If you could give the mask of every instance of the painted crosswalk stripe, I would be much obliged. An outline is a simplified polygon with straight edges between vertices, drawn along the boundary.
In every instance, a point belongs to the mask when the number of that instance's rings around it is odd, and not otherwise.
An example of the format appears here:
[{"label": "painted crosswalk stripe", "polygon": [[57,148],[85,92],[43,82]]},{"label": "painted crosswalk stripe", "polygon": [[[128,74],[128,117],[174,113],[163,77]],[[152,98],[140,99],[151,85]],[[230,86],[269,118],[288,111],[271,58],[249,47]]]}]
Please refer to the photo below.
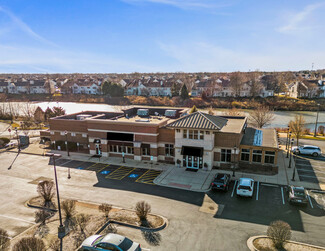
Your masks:
[{"label": "painted crosswalk stripe", "polygon": [[237,181],[236,179],[233,189],[231,196],[232,197],[233,197],[235,189],[236,189]]},{"label": "painted crosswalk stripe", "polygon": [[308,190],[307,191],[307,195],[311,208],[313,208],[313,205],[311,200],[310,197]]},{"label": "painted crosswalk stripe", "polygon": [[258,200],[259,192],[259,181],[257,181],[257,187],[256,200]]},{"label": "painted crosswalk stripe", "polygon": [[284,196],[283,187],[281,187],[282,200],[283,206],[285,203]]}]

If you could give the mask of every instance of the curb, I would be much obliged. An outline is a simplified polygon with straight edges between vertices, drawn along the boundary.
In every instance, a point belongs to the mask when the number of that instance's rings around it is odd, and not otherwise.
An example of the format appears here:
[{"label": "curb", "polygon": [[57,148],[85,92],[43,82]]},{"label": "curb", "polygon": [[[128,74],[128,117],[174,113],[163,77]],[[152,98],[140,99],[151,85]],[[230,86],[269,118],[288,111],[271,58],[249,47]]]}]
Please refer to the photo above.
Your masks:
[{"label": "curb", "polygon": [[[103,231],[103,229],[107,227],[107,225],[111,224],[112,223],[120,225],[137,229],[144,231],[156,232],[162,230],[168,226],[168,220],[164,217],[160,215],[156,214],[148,214],[151,215],[157,216],[163,219],[163,223],[161,226],[154,228],[150,228],[144,227],[122,222],[113,220],[110,220],[101,227],[96,233],[97,234]],[[29,203],[29,201],[24,204],[28,206],[28,207],[33,208],[50,211],[52,212],[56,212],[59,210],[55,209],[51,209],[33,205]],[[133,210],[113,206],[113,208],[115,208],[120,210],[124,210],[135,211]],[[83,201],[78,200],[77,202],[81,202],[96,205],[100,205],[97,203],[91,203]]]},{"label": "curb", "polygon": [[[251,237],[247,240],[247,244],[248,248],[252,251],[260,251],[254,246],[253,242],[255,239],[262,238],[270,238],[266,235],[258,235],[260,236],[255,236]],[[325,250],[325,247],[318,246],[310,244],[299,242],[289,240],[285,242],[287,243],[291,243],[299,245],[304,246],[315,248],[323,250]]]}]

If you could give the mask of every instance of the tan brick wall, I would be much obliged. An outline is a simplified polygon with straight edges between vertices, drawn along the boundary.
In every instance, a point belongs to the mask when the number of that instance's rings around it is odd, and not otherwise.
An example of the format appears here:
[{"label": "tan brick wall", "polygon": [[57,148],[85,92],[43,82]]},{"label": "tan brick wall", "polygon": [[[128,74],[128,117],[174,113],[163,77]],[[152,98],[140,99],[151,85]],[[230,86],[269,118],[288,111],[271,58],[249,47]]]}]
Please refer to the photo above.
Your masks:
[{"label": "tan brick wall", "polygon": [[214,146],[217,147],[222,147],[226,148],[228,147],[232,148],[235,146],[239,147],[243,134],[226,133],[218,132],[216,133],[215,134],[215,142]]}]

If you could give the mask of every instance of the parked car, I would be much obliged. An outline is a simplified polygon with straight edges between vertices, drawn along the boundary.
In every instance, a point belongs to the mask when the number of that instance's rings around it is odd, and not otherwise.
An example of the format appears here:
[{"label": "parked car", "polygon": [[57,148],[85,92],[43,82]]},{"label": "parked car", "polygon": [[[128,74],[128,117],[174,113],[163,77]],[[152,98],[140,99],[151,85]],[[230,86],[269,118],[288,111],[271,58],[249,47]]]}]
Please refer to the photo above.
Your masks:
[{"label": "parked car", "polygon": [[229,174],[219,173],[217,173],[214,178],[214,179],[211,184],[211,189],[213,190],[217,190],[228,191],[229,187],[230,180],[231,178]]},{"label": "parked car", "polygon": [[237,196],[252,197],[253,195],[254,184],[254,180],[249,178],[240,178],[238,184],[236,192]]},{"label": "parked car", "polygon": [[93,235],[84,240],[82,244],[81,243],[81,247],[80,251],[106,250],[117,251],[141,251],[141,248],[139,243],[134,242],[126,237],[116,234],[110,233],[104,236],[100,235]]},{"label": "parked car", "polygon": [[7,144],[6,143],[5,148],[9,150],[10,149],[12,149],[18,146],[18,144],[16,142],[12,142]]},{"label": "parked car", "polygon": [[307,205],[308,202],[307,195],[306,191],[304,187],[300,187],[290,186],[289,185],[288,196],[289,203],[294,204],[300,204]]},{"label": "parked car", "polygon": [[321,149],[319,147],[310,145],[305,145],[303,146],[296,146],[292,147],[292,151],[296,154],[302,154],[311,155],[315,157],[316,157],[322,154]]}]

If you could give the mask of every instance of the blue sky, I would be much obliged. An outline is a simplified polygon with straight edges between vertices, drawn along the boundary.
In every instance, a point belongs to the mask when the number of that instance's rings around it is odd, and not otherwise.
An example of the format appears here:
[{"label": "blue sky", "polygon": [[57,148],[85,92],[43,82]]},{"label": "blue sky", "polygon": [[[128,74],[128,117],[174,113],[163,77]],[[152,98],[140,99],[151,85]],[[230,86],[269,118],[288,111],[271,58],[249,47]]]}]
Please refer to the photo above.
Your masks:
[{"label": "blue sky", "polygon": [[272,1],[232,0],[84,0],[28,0],[0,0],[0,72],[27,73],[62,73],[77,72],[88,73],[104,72],[108,73],[139,72],[174,72],[178,71],[191,72],[205,71],[214,72],[259,70],[272,71],[311,69],[313,62],[316,69],[325,68],[325,21],[323,13],[325,12],[325,1],[276,0]]}]

